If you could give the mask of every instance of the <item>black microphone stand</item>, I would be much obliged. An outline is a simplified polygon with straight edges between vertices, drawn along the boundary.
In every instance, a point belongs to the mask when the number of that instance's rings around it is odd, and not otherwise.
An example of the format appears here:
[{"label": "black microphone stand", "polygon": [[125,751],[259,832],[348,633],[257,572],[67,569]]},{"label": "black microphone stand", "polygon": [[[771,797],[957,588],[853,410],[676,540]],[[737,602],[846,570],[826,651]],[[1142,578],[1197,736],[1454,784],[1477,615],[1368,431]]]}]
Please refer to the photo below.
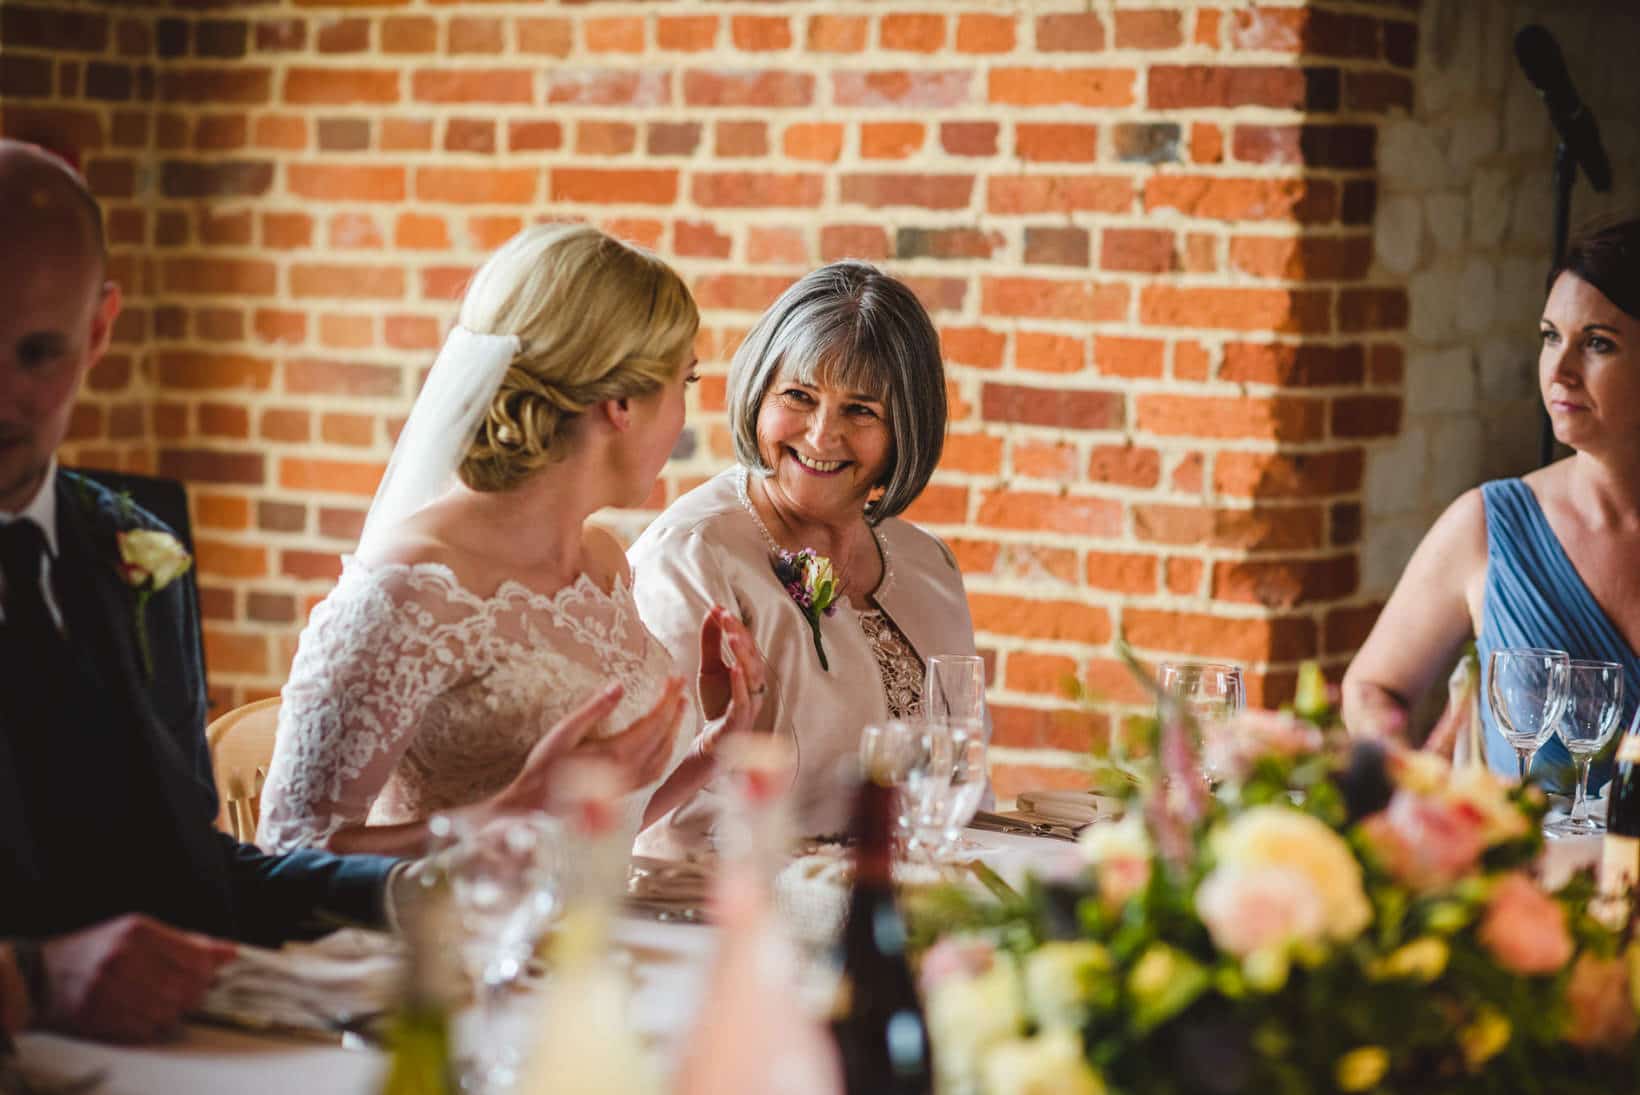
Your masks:
[{"label": "black microphone stand", "polygon": [[[1552,171],[1553,205],[1553,239],[1550,266],[1551,271],[1558,266],[1565,254],[1569,235],[1569,215],[1572,191],[1577,175],[1577,162],[1564,140],[1557,140]],[[1539,446],[1539,467],[1546,466],[1553,461],[1556,441],[1547,407],[1539,396],[1540,441]]]},{"label": "black microphone stand", "polygon": [[[1580,168],[1596,191],[1605,191],[1610,187],[1611,171],[1594,118],[1576,92],[1562,54],[1552,35],[1540,25],[1527,25],[1514,36],[1514,51],[1523,73],[1546,106],[1557,138],[1553,166],[1553,247],[1550,271],[1562,262],[1567,247],[1571,193]],[[1547,408],[1540,405],[1540,467],[1548,464],[1554,457],[1555,439]]]}]

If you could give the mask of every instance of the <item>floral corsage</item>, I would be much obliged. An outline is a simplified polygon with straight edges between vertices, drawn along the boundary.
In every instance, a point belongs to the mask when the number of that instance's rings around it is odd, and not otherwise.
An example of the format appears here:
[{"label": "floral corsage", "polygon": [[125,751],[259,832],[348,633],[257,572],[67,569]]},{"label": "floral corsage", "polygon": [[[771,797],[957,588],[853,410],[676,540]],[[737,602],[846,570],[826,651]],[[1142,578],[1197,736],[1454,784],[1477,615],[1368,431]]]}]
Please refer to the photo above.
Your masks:
[{"label": "floral corsage", "polygon": [[192,563],[191,557],[176,538],[169,533],[155,530],[137,529],[117,533],[121,577],[135,593],[135,621],[139,649],[145,672],[151,680],[153,672],[151,653],[144,618],[146,606],[149,599],[187,571]]},{"label": "floral corsage", "polygon": [[824,650],[819,622],[822,615],[831,616],[835,610],[837,585],[832,565],[829,559],[806,548],[796,552],[781,551],[771,559],[774,572],[790,596],[802,611],[810,627],[815,648],[823,671],[829,671],[829,664]]}]

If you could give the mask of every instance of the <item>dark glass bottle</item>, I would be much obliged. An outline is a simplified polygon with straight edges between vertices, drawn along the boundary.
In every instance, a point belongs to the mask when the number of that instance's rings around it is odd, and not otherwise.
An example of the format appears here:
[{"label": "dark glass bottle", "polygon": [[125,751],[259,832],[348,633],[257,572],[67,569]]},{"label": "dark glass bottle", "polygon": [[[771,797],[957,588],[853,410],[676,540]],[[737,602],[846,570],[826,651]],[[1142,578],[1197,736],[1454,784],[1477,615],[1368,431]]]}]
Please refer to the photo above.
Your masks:
[{"label": "dark glass bottle", "polygon": [[856,845],[854,878],[837,954],[841,975],[832,1028],[840,1052],[847,1095],[926,1095],[932,1090],[934,1073],[927,1025],[907,958],[907,933],[894,894],[892,879],[892,833],[896,810],[894,790],[867,779],[861,786],[852,827]]},{"label": "dark glass bottle", "polygon": [[1629,727],[1619,746],[1613,776],[1606,791],[1608,802],[1607,831],[1603,841],[1599,886],[1604,917],[1613,920],[1621,920],[1632,914],[1637,884],[1640,880],[1640,711],[1634,723]]}]

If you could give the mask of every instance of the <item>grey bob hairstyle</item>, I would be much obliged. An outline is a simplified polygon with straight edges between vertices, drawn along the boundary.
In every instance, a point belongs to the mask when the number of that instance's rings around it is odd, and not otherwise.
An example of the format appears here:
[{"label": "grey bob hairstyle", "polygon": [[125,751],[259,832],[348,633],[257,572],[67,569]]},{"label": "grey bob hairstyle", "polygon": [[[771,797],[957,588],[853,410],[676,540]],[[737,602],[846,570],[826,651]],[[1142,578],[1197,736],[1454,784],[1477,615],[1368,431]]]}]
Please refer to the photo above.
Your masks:
[{"label": "grey bob hairstyle", "polygon": [[922,492],[939,461],[947,422],[946,388],[937,333],[923,306],[904,283],[861,261],[843,260],[812,271],[787,289],[756,323],[734,355],[728,377],[728,415],[738,462],[765,475],[771,471],[757,449],[757,419],[770,387],[783,365],[800,384],[821,384],[866,394],[884,403],[893,446],[890,465],[882,482],[883,494],[867,506],[866,520],[873,524],[904,511]]}]

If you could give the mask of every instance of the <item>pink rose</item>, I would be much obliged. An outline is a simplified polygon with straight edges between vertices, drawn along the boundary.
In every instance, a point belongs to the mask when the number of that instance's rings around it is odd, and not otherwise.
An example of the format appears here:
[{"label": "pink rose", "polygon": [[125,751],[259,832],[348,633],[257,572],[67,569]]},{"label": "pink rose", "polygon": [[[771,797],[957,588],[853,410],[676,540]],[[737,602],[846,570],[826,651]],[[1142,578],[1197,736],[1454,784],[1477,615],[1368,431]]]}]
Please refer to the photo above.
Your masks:
[{"label": "pink rose", "polygon": [[1323,744],[1322,735],[1315,727],[1289,713],[1260,710],[1248,710],[1226,721],[1207,723],[1204,727],[1204,767],[1210,775],[1224,779],[1241,779],[1261,757],[1291,758],[1320,751]]},{"label": "pink rose", "polygon": [[925,993],[946,980],[965,980],[977,977],[989,971],[995,959],[995,947],[989,941],[975,937],[950,936],[941,939],[926,951],[922,959],[920,972],[922,985]]},{"label": "pink rose", "polygon": [[1148,858],[1124,856],[1109,859],[1101,863],[1098,869],[1099,899],[1110,908],[1118,908],[1149,884],[1152,864]]},{"label": "pink rose", "polygon": [[1391,874],[1403,884],[1416,891],[1425,891],[1451,884],[1471,871],[1488,845],[1486,819],[1472,804],[1458,800],[1444,800],[1402,789],[1394,794],[1388,807],[1362,822],[1364,832]]},{"label": "pink rose", "polygon": [[1222,867],[1217,868],[1198,886],[1195,908],[1219,949],[1238,958],[1264,948],[1320,938],[1326,925],[1323,899],[1306,874],[1280,866]]},{"label": "pink rose", "polygon": [[1572,958],[1573,943],[1568,931],[1564,909],[1523,873],[1511,873],[1496,884],[1478,930],[1479,939],[1505,969],[1525,975],[1555,973]]},{"label": "pink rose", "polygon": [[1626,963],[1620,958],[1604,959],[1586,954],[1579,956],[1565,991],[1571,1020],[1565,1033],[1567,1041],[1584,1049],[1622,1049],[1640,1030],[1640,1022],[1630,998]]}]

